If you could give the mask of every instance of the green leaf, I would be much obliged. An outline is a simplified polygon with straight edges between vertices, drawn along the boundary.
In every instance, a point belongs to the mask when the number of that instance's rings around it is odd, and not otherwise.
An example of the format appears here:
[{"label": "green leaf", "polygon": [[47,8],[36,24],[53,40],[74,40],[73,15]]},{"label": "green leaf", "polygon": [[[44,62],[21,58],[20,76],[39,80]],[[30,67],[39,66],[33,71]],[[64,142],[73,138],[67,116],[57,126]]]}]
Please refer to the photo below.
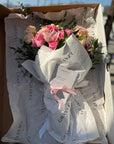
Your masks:
[{"label": "green leaf", "polygon": [[67,11],[65,11],[63,18],[60,20],[64,21],[67,15]]},{"label": "green leaf", "polygon": [[97,38],[94,42],[94,47],[95,49],[98,48],[98,40]]},{"label": "green leaf", "polygon": [[66,28],[70,25],[75,21],[75,18],[74,17],[63,27]]},{"label": "green leaf", "polygon": [[17,2],[23,12],[25,12],[26,15],[32,14],[33,17],[33,13],[30,9],[30,8],[24,6],[24,4],[19,2],[18,0]]},{"label": "green leaf", "polygon": [[61,28],[61,26],[65,20],[65,19],[67,15],[67,11],[65,11],[64,15],[61,20],[57,22],[57,26],[58,24]]},{"label": "green leaf", "polygon": [[91,47],[91,49],[90,47],[88,51],[90,52],[95,49],[93,48],[95,47]]},{"label": "green leaf", "polygon": [[56,50],[57,49],[58,49],[62,47],[65,43],[65,39],[63,39],[59,40]]},{"label": "green leaf", "polygon": [[64,41],[68,36],[65,30],[64,31]]},{"label": "green leaf", "polygon": [[11,47],[9,48],[15,51],[17,49],[13,47]]},{"label": "green leaf", "polygon": [[78,30],[76,31],[74,31],[73,34],[75,35],[80,31]]}]

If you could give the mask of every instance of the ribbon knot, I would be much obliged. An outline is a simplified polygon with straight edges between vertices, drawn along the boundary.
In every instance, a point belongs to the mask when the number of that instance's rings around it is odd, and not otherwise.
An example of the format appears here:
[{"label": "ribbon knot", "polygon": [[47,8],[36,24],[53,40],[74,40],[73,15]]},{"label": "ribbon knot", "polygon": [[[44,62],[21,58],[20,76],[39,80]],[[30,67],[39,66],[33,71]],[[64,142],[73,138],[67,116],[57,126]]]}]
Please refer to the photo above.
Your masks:
[{"label": "ribbon knot", "polygon": [[56,100],[61,106],[64,110],[65,106],[65,105],[63,101],[57,96],[57,92],[60,91],[61,91],[72,94],[73,95],[77,95],[77,94],[74,90],[69,88],[66,86],[58,87],[50,86],[50,90],[52,91],[50,91],[53,96],[54,94],[54,96]]}]

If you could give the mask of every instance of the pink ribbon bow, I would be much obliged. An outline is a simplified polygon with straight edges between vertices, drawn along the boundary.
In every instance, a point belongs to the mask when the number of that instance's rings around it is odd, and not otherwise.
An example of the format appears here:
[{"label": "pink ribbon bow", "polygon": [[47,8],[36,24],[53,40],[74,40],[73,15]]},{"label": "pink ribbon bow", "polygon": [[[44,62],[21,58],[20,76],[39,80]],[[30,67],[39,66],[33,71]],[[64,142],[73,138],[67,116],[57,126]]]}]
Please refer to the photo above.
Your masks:
[{"label": "pink ribbon bow", "polygon": [[60,91],[66,92],[74,95],[78,95],[77,94],[73,89],[71,89],[66,86],[60,87],[56,87],[50,86],[51,92],[51,94],[53,94],[55,98],[62,107],[63,108],[65,108],[65,105],[63,101],[57,96],[57,92]]}]

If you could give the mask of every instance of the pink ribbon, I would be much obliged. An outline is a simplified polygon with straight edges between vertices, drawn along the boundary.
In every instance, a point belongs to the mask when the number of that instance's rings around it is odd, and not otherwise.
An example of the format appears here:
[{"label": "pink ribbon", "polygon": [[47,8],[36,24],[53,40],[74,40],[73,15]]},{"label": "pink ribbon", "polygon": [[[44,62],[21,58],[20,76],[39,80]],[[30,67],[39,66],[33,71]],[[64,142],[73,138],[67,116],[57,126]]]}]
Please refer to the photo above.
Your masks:
[{"label": "pink ribbon", "polygon": [[71,89],[66,86],[60,87],[56,87],[50,86],[51,92],[51,94],[53,94],[55,98],[62,107],[63,108],[65,108],[65,105],[63,101],[57,96],[57,92],[60,91],[66,92],[74,95],[78,95],[77,94],[73,89]]}]

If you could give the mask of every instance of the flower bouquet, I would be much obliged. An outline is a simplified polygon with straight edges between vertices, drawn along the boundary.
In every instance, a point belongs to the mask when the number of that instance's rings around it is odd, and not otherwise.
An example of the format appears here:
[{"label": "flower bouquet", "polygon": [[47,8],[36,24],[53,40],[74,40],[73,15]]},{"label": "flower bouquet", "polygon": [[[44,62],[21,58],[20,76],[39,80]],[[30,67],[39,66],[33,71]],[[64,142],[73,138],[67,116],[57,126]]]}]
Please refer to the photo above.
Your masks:
[{"label": "flower bouquet", "polygon": [[[62,26],[62,24],[65,20],[65,18],[67,15],[66,11],[62,19],[57,23],[61,23],[56,25],[52,23],[52,24],[44,26],[37,32],[36,31],[36,27],[31,25],[27,27],[25,31],[24,42],[21,39],[22,47],[17,49],[13,47],[11,47],[15,52],[20,54],[20,57],[17,58],[17,60],[25,60],[29,59],[31,60],[35,60],[35,56],[36,56],[38,51],[42,45],[44,45],[48,47],[52,50],[56,50],[61,48],[65,43],[65,40],[72,34],[74,34],[76,38],[77,38],[88,53],[91,59],[92,63],[93,66],[99,63],[101,54],[102,54],[100,51],[100,47],[98,43],[98,39],[94,39],[94,37],[89,37],[89,31],[85,28],[81,26],[77,25],[74,25],[75,18],[74,20],[74,18],[69,22],[66,25]],[[21,66],[20,63],[19,66]],[[69,28],[66,28],[67,27]]]},{"label": "flower bouquet", "polygon": [[[87,76],[92,72],[89,72],[92,67],[96,64],[100,62],[100,57],[101,53],[97,38],[91,36],[89,31],[82,26],[76,25],[74,17],[70,19],[66,15],[72,13],[77,11],[71,9],[66,12],[62,12],[63,14],[62,18],[60,18],[61,12],[58,12],[59,17],[56,22],[54,19],[56,13],[42,14],[40,13],[36,14],[38,19],[44,17],[50,21],[49,16],[51,17],[51,23],[43,26],[39,28],[39,25],[33,26],[34,20],[28,16],[27,21],[25,17],[20,17],[24,20],[26,20],[27,25],[28,25],[28,20],[30,20],[30,25],[24,28],[23,39],[21,34],[17,37],[22,39],[20,42],[18,40],[18,47],[15,47],[15,44],[10,46],[10,54],[13,48],[12,54],[15,50],[16,57],[15,65],[19,67],[16,75],[18,75],[17,80],[13,79],[13,85],[11,85],[11,81],[9,77],[8,79],[9,89],[11,97],[11,105],[14,116],[14,123],[9,131],[3,139],[3,141],[17,142],[26,143],[36,144],[38,143],[43,144],[69,143],[67,144],[84,143],[101,139],[107,142],[105,138],[105,133],[97,127],[97,120],[98,120],[95,116],[95,112],[97,111],[98,107],[91,108],[91,102],[87,102],[86,98],[92,99],[92,105],[94,101],[97,106],[97,100],[93,99],[93,93],[95,93],[97,98],[99,91],[95,92],[98,86],[95,87],[91,85],[91,76]],[[86,15],[88,19],[85,23],[90,27],[93,22],[93,18],[89,19],[91,15],[88,15],[90,9],[87,8]],[[28,71],[34,77],[25,76],[24,78],[21,70],[24,69]],[[14,107],[13,100],[15,96],[15,103],[18,107]],[[18,26],[16,31],[20,33],[19,28]],[[96,73],[93,70],[91,75]],[[85,10],[83,7],[80,12]],[[20,16],[17,15],[17,21]],[[91,87],[91,93],[88,91]],[[13,131],[17,131],[14,135]],[[96,83],[94,79],[93,84]],[[95,70],[97,70],[96,66]]]}]

